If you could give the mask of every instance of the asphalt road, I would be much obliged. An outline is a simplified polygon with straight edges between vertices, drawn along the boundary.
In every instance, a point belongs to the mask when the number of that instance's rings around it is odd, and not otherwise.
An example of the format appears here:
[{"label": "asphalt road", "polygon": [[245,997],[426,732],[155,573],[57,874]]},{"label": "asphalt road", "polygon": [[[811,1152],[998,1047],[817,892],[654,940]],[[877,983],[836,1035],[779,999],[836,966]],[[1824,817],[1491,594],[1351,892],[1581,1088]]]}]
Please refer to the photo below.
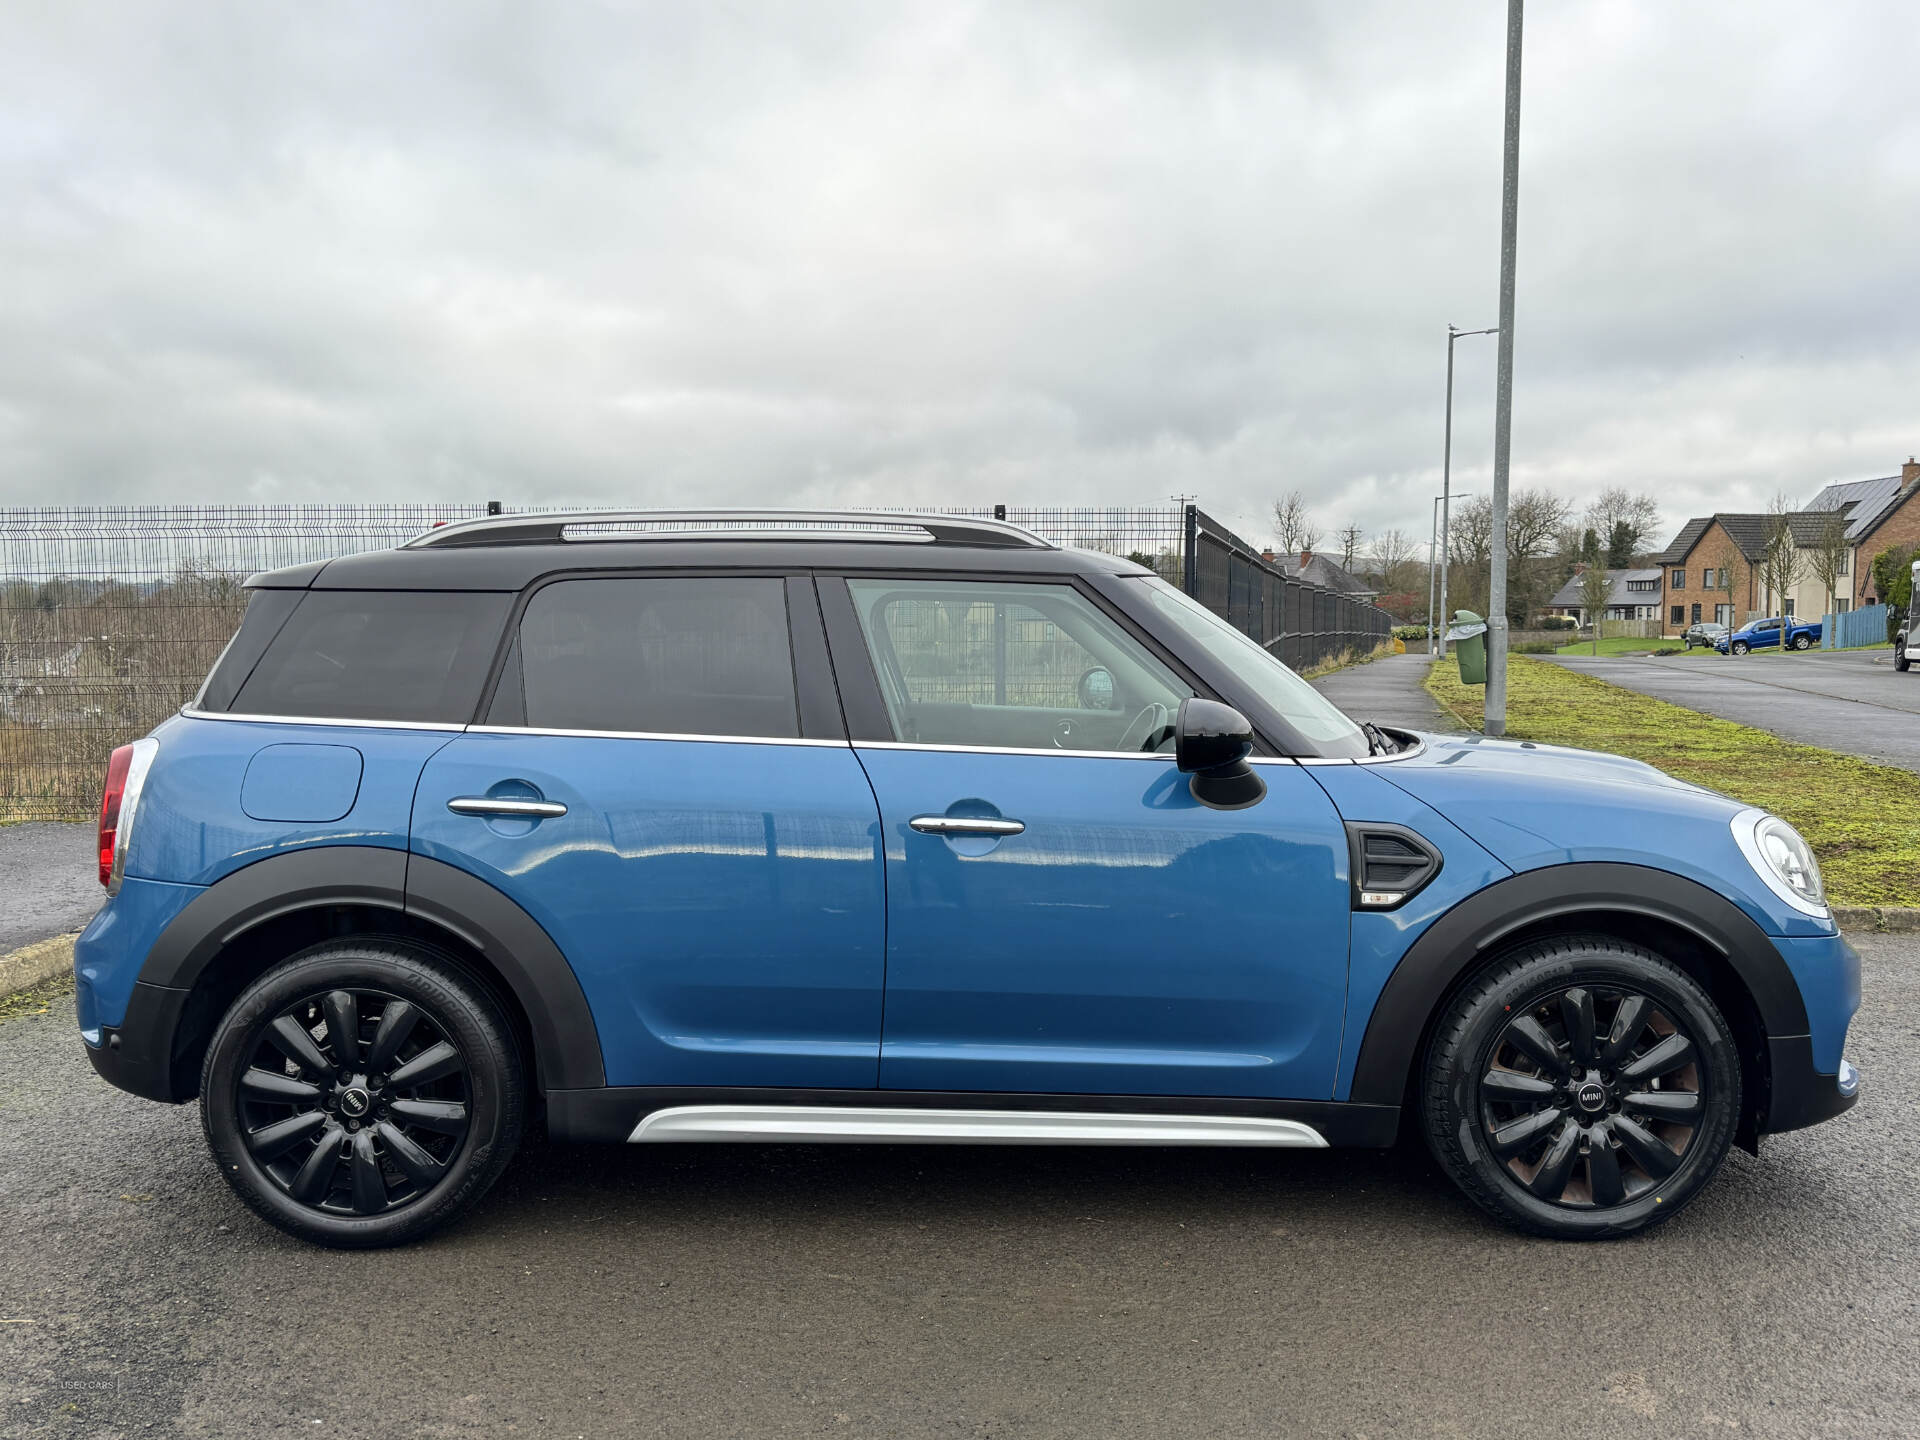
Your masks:
[{"label": "asphalt road", "polygon": [[100,906],[104,894],[98,883],[93,824],[27,823],[0,827],[0,955],[48,937],[83,928]]},{"label": "asphalt road", "polygon": [[111,1090],[90,1073],[72,1030],[71,1003],[0,1027],[0,1433],[12,1436],[941,1436],[1215,1437],[1449,1435],[1913,1436],[1920,1426],[1920,940],[1867,936],[1867,1001],[1848,1049],[1866,1074],[1863,1102],[1836,1124],[1767,1141],[1760,1160],[1738,1152],[1695,1206],[1649,1237],[1586,1247],[1519,1238],[1482,1219],[1415,1153],[816,1147],[530,1148],[474,1216],[436,1240],[399,1252],[348,1254],[309,1249],[250,1218],[210,1168],[193,1109],[158,1108]]},{"label": "asphalt road", "polygon": [[1623,687],[1723,718],[1763,728],[1788,738],[1920,771],[1920,672],[1896,673],[1886,651],[1815,651],[1785,655],[1659,657],[1553,657],[1557,662]]}]

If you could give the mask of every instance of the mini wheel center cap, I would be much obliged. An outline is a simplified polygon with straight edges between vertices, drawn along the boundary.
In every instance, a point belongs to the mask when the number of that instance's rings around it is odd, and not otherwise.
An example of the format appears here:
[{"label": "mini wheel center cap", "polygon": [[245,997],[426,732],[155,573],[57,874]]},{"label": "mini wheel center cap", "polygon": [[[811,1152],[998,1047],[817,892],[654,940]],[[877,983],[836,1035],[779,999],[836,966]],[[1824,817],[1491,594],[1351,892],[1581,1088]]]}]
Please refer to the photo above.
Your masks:
[{"label": "mini wheel center cap", "polygon": [[1606,1108],[1608,1097],[1606,1087],[1599,1082],[1590,1080],[1581,1084],[1575,1091],[1575,1099],[1582,1109],[1591,1113],[1598,1112]]},{"label": "mini wheel center cap", "polygon": [[339,1107],[342,1114],[349,1118],[357,1119],[366,1116],[372,1108],[372,1100],[367,1090],[355,1085],[341,1093],[339,1100]]}]

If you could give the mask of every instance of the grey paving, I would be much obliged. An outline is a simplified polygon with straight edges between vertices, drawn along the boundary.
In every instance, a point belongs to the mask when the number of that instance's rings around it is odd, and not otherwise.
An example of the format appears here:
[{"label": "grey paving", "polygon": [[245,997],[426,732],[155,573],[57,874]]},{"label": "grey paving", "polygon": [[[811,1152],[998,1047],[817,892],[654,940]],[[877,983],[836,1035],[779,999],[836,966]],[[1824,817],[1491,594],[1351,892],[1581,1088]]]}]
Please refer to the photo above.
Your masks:
[{"label": "grey paving", "polygon": [[1920,1135],[1920,940],[1865,937],[1866,1001],[1849,1048],[1867,1076],[1863,1102],[1838,1123],[1768,1140],[1759,1160],[1737,1151],[1699,1203],[1651,1236],[1585,1247],[1525,1239],[1496,1228],[1455,1195],[1420,1154],[842,1147],[537,1148],[522,1154],[476,1215],[439,1240],[395,1253],[311,1250],[260,1225],[232,1199],[202,1151],[195,1110],[140,1103],[98,1082],[80,1055],[70,1008],[0,1024],[0,1216],[0,1433],[12,1436],[483,1436],[1212,1437],[1456,1435],[1909,1436],[1920,1432],[1920,1197],[1911,1170]]},{"label": "grey paving", "polygon": [[1691,658],[1556,656],[1553,661],[1637,692],[1764,729],[1790,739],[1920,771],[1920,670],[1896,673],[1886,651],[1811,652],[1726,658],[1701,654]]},{"label": "grey paving", "polygon": [[93,824],[37,823],[0,826],[0,954],[54,935],[83,928],[99,906],[104,895],[98,883]]},{"label": "grey paving", "polygon": [[1410,654],[1385,657],[1324,675],[1311,683],[1354,719],[1404,727],[1427,732],[1459,732],[1465,728],[1422,687],[1432,658],[1425,654]]}]

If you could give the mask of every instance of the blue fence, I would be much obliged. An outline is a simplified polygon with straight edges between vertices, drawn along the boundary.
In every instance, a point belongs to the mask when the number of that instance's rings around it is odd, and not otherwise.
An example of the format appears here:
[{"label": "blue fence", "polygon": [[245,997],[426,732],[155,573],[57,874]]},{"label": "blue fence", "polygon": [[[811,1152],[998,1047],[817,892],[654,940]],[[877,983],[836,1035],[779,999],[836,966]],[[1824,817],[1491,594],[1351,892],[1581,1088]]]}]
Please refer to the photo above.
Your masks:
[{"label": "blue fence", "polygon": [[1872,605],[1841,614],[1828,614],[1823,617],[1822,649],[1842,649],[1856,646],[1886,643],[1889,607],[1885,605]]}]

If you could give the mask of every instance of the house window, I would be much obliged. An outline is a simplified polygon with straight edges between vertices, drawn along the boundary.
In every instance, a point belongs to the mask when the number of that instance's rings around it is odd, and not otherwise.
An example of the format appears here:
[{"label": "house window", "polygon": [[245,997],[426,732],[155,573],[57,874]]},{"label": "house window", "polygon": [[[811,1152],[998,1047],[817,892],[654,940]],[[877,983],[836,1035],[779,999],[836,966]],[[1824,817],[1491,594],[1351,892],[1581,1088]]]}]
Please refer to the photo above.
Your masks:
[{"label": "house window", "polygon": [[1850,551],[1842,550],[1839,555],[1835,572],[1836,576],[1842,576],[1850,574]]},{"label": "house window", "polygon": [[1786,598],[1784,606],[1784,613],[1786,617],[1792,617],[1795,613],[1795,602],[1793,598]]},{"label": "house window", "polygon": [[1686,571],[1682,568],[1677,568],[1671,571],[1671,588],[1677,590],[1686,588]]},{"label": "house window", "polygon": [[1702,588],[1709,590],[1716,588],[1716,570],[1712,568],[1703,569]]},{"label": "house window", "polygon": [[1733,622],[1734,607],[1730,604],[1723,604],[1715,605],[1715,622],[1722,625],[1731,626]]},{"label": "house window", "polygon": [[1670,623],[1674,625],[1680,625],[1685,623],[1685,607],[1680,605],[1671,606],[1671,616]]},{"label": "house window", "polygon": [[1701,622],[1702,618],[1702,604],[1696,603],[1691,606],[1691,619],[1693,623],[1697,624]]},{"label": "house window", "polygon": [[1836,613],[1841,614],[1849,613],[1850,605],[1850,600],[1846,597],[1835,597]]}]

